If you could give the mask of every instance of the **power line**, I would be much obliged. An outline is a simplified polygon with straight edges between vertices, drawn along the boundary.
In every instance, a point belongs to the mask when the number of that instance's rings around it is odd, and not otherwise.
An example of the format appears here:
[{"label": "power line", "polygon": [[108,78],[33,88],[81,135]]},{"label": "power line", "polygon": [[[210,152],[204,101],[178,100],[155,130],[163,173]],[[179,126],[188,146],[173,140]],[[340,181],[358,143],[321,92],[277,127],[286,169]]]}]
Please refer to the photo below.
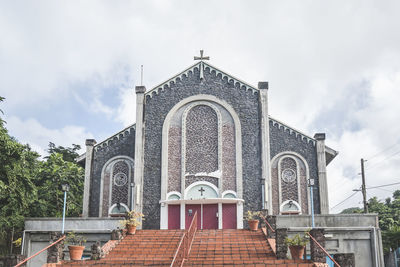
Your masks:
[{"label": "power line", "polygon": [[385,187],[395,185],[400,184],[400,182],[398,182],[396,183],[387,184],[383,185],[370,187],[369,187],[365,189],[371,189]]},{"label": "power line", "polygon": [[355,192],[351,195],[345,199],[334,206],[329,210],[331,210],[335,208],[340,205],[346,201],[351,198],[359,192],[360,191],[357,191]]},{"label": "power line", "polygon": [[371,160],[381,154],[385,152],[398,145],[399,143],[399,141],[397,141],[397,142],[387,147],[381,151],[368,158],[367,159],[367,160]]},{"label": "power line", "polygon": [[379,165],[383,162],[384,162],[388,159],[400,153],[400,149],[399,151],[397,151],[389,156],[380,161],[379,161],[376,163],[370,166],[367,166],[366,169],[369,170],[373,169],[374,168],[378,165]]}]

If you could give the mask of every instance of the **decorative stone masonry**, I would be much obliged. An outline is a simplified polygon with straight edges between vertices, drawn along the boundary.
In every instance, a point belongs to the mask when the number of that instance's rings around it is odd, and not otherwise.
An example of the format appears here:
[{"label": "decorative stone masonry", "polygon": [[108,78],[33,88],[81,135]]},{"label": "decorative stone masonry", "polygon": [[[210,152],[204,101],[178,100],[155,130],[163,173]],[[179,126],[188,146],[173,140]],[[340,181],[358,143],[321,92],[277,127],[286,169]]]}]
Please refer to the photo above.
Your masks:
[{"label": "decorative stone masonry", "polygon": [[[315,262],[319,262],[324,263],[326,262],[326,256],[322,249],[312,240],[310,240],[311,260]],[[310,231],[310,235],[323,247],[325,247],[325,242],[324,229],[320,228],[315,228]]]},{"label": "decorative stone masonry", "polygon": [[[266,218],[267,222],[271,225],[272,229],[276,229],[276,216],[270,215],[266,216]],[[267,225],[267,238],[275,238],[276,236],[276,232],[272,232],[270,228]]]},{"label": "decorative stone masonry", "polygon": [[120,229],[114,229],[116,230],[112,230],[111,235],[111,240],[121,240],[123,237],[123,231]]},{"label": "decorative stone masonry", "polygon": [[91,260],[98,260],[104,257],[104,254],[102,250],[101,245],[99,241],[96,242],[96,243],[91,246]]},{"label": "decorative stone masonry", "polygon": [[[63,248],[64,250],[64,241],[62,241],[47,249],[47,263],[57,263],[61,261],[64,257]],[[50,244],[55,242],[64,235],[60,232],[50,232]]]},{"label": "decorative stone masonry", "polygon": [[[25,255],[15,254],[10,254],[12,255],[7,255],[3,257],[0,258],[0,266],[9,267],[14,266],[19,263],[23,261],[26,257]],[[23,267],[26,266],[26,263],[22,264],[24,265],[20,265]]]},{"label": "decorative stone masonry", "polygon": [[285,243],[285,239],[287,236],[287,228],[278,228],[275,233],[276,235],[276,253],[277,259],[285,259],[287,258],[287,254],[288,248],[286,244]]},{"label": "decorative stone masonry", "polygon": [[334,257],[335,261],[342,267],[355,267],[355,257],[354,253],[338,253],[340,254],[335,254]]}]

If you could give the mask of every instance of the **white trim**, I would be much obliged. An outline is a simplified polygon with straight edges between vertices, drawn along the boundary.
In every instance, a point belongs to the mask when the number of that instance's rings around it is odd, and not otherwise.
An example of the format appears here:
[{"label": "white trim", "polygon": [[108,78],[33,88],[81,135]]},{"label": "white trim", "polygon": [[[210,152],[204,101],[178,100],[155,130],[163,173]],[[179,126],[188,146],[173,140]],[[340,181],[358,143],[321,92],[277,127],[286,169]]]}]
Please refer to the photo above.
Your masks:
[{"label": "white trim", "polygon": [[222,193],[222,197],[223,199],[225,195],[228,194],[232,194],[236,197],[234,198],[237,198],[237,195],[235,191],[231,190],[227,190]]},{"label": "white trim", "polygon": [[180,198],[178,199],[182,199],[182,194],[180,192],[176,191],[172,191],[168,193],[167,194],[166,198],[168,201],[168,198],[172,195],[176,195]]},{"label": "white trim", "polygon": [[[108,214],[110,214],[108,215],[113,214],[111,213],[113,208],[117,206],[117,204],[113,204],[109,209]],[[119,204],[127,210],[125,211],[130,211],[130,210],[127,205],[123,204],[125,203],[121,203]]]},{"label": "white trim", "polygon": [[[302,212],[300,204],[294,200],[287,200],[285,201],[281,204],[279,208],[280,212],[280,214],[282,213],[282,209],[285,205],[291,201],[292,201],[292,202],[298,209],[299,213],[298,213],[299,215],[303,213]],[[287,211],[290,212],[292,211]]]},{"label": "white trim", "polygon": [[[210,101],[222,106],[229,113],[233,120],[235,129],[235,149],[236,153],[235,157],[236,161],[236,182],[237,198],[243,198],[242,165],[242,136],[240,119],[235,110],[226,102],[212,95],[200,94],[185,98],[175,105],[168,113],[163,123],[162,136],[161,182],[161,201],[167,200],[166,198],[168,187],[168,134],[171,121],[178,110],[182,107],[191,102],[198,101]],[[237,211],[238,218],[237,223],[239,229],[243,228],[243,204]],[[181,229],[185,229],[185,208],[183,203],[181,206]],[[162,215],[166,212],[161,212],[160,221],[162,225],[166,218]],[[165,210],[166,206],[160,208]]]},{"label": "white trim", "polygon": [[[131,176],[132,169],[135,165],[134,166],[134,161],[131,157],[127,156],[120,155],[114,157],[110,159],[103,165],[101,173],[100,188],[99,212],[99,217],[104,217],[102,216],[103,206],[103,191],[104,179],[105,171],[108,166],[108,165],[113,164],[113,165],[119,160],[126,160],[130,161],[130,164],[128,164],[129,170],[128,184],[129,186],[128,199],[128,203],[130,202],[131,196],[131,191],[132,191],[130,187],[132,182],[132,174]],[[112,174],[113,166],[111,166],[110,176],[110,180],[109,187],[110,185],[110,190],[109,194],[113,193],[111,192],[113,182],[112,179]],[[109,206],[111,206],[111,198],[109,195]]]},{"label": "white trim", "polygon": [[206,199],[196,199],[192,200],[190,199],[170,200],[159,201],[160,205],[164,203],[169,205],[172,204],[172,205],[177,204],[208,204],[227,203],[242,203],[245,201],[242,199],[237,199],[239,198],[234,199],[230,198],[210,198]]},{"label": "white trim", "polygon": [[213,184],[209,182],[205,181],[199,181],[191,184],[184,190],[184,199],[187,200],[187,193],[194,187],[198,185],[206,185],[212,188],[215,192],[217,196],[220,196],[219,191],[219,189]]},{"label": "white trim", "polygon": [[[283,151],[274,156],[271,160],[271,166],[275,164],[273,163],[278,159],[279,159],[277,163],[278,171],[278,206],[280,207],[282,202],[281,196],[282,192],[281,187],[281,169],[280,164],[281,160],[287,157],[294,159],[296,162],[296,173],[297,177],[298,189],[299,194],[298,194],[300,206],[301,208],[301,196],[300,169],[300,165],[298,161],[299,160],[301,160],[305,167],[306,180],[306,184],[308,184],[309,176],[310,176],[308,163],[307,162],[304,157],[297,153],[292,151]],[[308,214],[311,214],[311,203],[309,190],[307,185],[306,192],[307,192]],[[280,208],[279,209],[279,214],[280,212]]]}]

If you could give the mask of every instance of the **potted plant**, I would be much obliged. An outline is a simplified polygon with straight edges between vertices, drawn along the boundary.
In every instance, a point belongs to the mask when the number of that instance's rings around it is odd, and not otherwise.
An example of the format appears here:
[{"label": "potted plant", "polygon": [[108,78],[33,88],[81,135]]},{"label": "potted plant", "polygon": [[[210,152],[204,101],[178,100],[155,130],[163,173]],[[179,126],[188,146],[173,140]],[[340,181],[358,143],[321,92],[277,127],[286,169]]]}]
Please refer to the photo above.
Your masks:
[{"label": "potted plant", "polygon": [[71,260],[81,260],[83,253],[85,247],[84,244],[86,241],[81,235],[77,235],[73,232],[69,232],[66,237],[65,241],[68,246],[70,257]]},{"label": "potted plant", "polygon": [[127,229],[127,234],[135,234],[137,226],[141,224],[141,221],[138,219],[145,220],[143,219],[144,215],[140,212],[138,212],[133,210],[131,211],[126,213],[125,218],[125,220],[120,221],[120,222],[122,226],[123,227]]},{"label": "potted plant", "polygon": [[259,221],[257,217],[261,215],[261,212],[257,211],[252,211],[248,210],[245,216],[246,220],[247,219],[249,226],[250,230],[257,231],[258,229]]},{"label": "potted plant", "polygon": [[286,237],[285,239],[285,243],[289,248],[292,258],[293,259],[303,259],[304,253],[304,249],[306,245],[309,241],[305,234],[304,236],[300,236],[300,234],[296,234],[293,238]]}]

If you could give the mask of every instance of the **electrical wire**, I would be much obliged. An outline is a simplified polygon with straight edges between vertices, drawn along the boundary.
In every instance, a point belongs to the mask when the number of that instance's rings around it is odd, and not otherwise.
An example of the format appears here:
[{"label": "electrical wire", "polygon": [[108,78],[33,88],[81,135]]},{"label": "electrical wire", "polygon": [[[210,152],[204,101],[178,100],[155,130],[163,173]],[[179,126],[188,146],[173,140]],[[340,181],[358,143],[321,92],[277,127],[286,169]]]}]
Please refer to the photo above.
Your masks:
[{"label": "electrical wire", "polygon": [[388,147],[387,147],[381,151],[366,159],[369,161],[381,154],[391,149],[399,144],[399,141],[397,141],[397,142],[393,144]]},{"label": "electrical wire", "polygon": [[346,201],[351,198],[359,192],[361,191],[357,191],[355,192],[351,195],[337,204],[331,208],[329,209],[332,210]]},{"label": "electrical wire", "polygon": [[371,189],[384,187],[391,186],[395,185],[400,184],[400,182],[395,183],[387,184],[383,185],[370,187],[366,188],[367,189]]}]

